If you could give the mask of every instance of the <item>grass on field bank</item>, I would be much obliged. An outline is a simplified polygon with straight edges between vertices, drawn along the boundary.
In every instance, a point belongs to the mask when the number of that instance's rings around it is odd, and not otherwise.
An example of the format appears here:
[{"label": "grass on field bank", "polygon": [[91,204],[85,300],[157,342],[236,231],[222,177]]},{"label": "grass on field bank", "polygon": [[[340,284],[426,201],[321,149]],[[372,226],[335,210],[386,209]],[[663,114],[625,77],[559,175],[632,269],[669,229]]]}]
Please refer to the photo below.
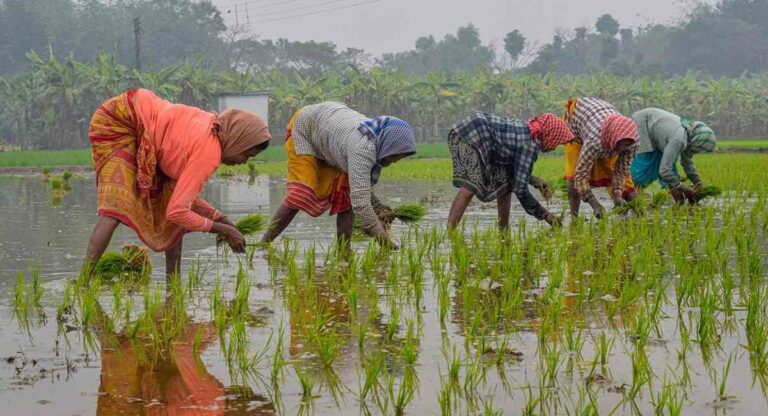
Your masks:
[{"label": "grass on field bank", "polygon": [[[718,186],[725,190],[732,189],[742,189],[746,191],[760,190],[765,184],[760,176],[768,163],[768,153],[719,153],[721,154],[699,155],[695,158],[696,165],[703,177],[705,183]],[[447,147],[443,143],[418,144],[422,159],[410,158],[397,163],[383,170],[381,180],[402,181],[433,181],[450,182],[452,174],[452,165],[448,155]],[[0,167],[12,167],[78,165],[91,165],[90,152],[86,150],[0,152]],[[255,164],[255,173],[260,175],[283,176],[287,173],[282,147],[274,147],[258,157],[260,161]],[[563,158],[555,153],[541,156],[535,166],[533,173],[552,182],[563,176],[564,165]],[[219,175],[224,176],[228,174],[248,175],[248,165],[219,168]],[[751,142],[764,143],[768,148],[768,140],[740,140],[735,142]],[[716,176],[710,172],[720,172]]]},{"label": "grass on field bank", "polygon": [[[695,161],[698,170],[706,184],[715,185],[725,190],[734,189],[740,189],[746,191],[757,191],[765,187],[764,178],[764,170],[768,162],[768,153],[722,153],[696,156]],[[406,159],[382,170],[381,181],[425,181],[448,182],[452,181],[452,163],[450,159]],[[564,160],[562,156],[554,155],[546,155],[539,158],[534,167],[534,174],[543,178],[553,184],[564,175]],[[287,173],[285,162],[267,162],[256,164],[256,173],[274,176],[281,176]],[[225,168],[230,172],[240,175],[248,175],[248,168],[244,165],[232,168]]]},{"label": "grass on field bank", "polygon": [[[22,150],[0,151],[0,167],[42,167],[65,166],[85,166],[92,165],[92,157],[89,149],[76,149],[72,150]],[[417,153],[416,158],[445,158],[450,157],[446,143],[423,143],[417,145]],[[262,162],[279,162],[287,160],[284,145],[270,147],[253,159]]]},{"label": "grass on field bank", "polygon": [[41,167],[64,166],[73,166],[92,165],[93,160],[89,149],[75,149],[71,150],[28,150],[0,151],[0,167]]},{"label": "grass on field bank", "polygon": [[[92,164],[92,157],[89,149],[78,149],[74,150],[24,150],[0,151],[0,167],[42,167],[65,166],[87,166]],[[430,159],[449,158],[450,156],[447,145],[443,142],[417,144],[417,153],[412,159]],[[768,139],[726,139],[718,141],[718,146],[722,149],[768,149]],[[281,162],[286,160],[285,148],[281,145],[269,148],[254,159],[260,162]],[[558,149],[552,155],[559,155],[563,152]]]}]

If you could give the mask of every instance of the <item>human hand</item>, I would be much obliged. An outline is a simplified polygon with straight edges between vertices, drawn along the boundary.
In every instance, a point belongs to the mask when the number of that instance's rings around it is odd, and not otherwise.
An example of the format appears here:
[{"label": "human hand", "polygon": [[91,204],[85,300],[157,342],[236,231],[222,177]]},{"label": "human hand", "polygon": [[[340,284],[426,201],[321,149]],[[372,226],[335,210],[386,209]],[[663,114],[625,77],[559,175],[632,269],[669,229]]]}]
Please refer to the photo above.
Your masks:
[{"label": "human hand", "polygon": [[539,191],[543,198],[547,201],[551,200],[554,195],[555,191],[549,184],[545,179],[539,179],[534,183],[534,187]]},{"label": "human hand", "polygon": [[246,249],[246,243],[245,238],[235,227],[221,223],[218,223],[219,225],[216,230],[217,234],[223,238],[235,253],[244,253]]},{"label": "human hand", "polygon": [[559,217],[554,214],[550,212],[545,216],[545,221],[553,228],[559,228],[562,226],[562,222]]},{"label": "human hand", "polygon": [[216,221],[217,222],[230,226],[234,228],[235,226],[235,224],[230,221],[226,216],[225,216]]},{"label": "human hand", "polygon": [[686,186],[680,186],[678,189],[687,199],[690,204],[693,205],[697,204],[700,199],[696,190],[693,188]]},{"label": "human hand", "polygon": [[600,219],[604,216],[605,210],[604,208],[594,196],[587,201],[588,203],[592,208],[595,214],[596,218]]}]

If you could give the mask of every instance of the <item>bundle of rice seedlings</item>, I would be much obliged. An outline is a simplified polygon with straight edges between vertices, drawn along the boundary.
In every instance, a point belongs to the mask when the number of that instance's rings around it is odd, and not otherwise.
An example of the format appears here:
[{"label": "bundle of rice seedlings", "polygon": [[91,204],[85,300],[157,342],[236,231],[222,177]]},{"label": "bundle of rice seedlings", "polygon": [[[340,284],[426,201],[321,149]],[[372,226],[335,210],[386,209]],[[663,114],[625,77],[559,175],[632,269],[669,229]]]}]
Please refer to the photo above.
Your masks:
[{"label": "bundle of rice seedlings", "polygon": [[396,218],[406,224],[414,223],[418,222],[422,220],[426,213],[426,209],[423,205],[417,204],[404,204],[394,208],[393,213]]},{"label": "bundle of rice seedlings", "polygon": [[256,232],[264,230],[266,227],[266,222],[265,218],[263,214],[252,214],[241,218],[235,223],[235,227],[245,236],[251,235]]},{"label": "bundle of rice seedlings", "polygon": [[62,176],[62,179],[65,183],[69,181],[73,176],[72,172],[68,170],[64,172]]},{"label": "bundle of rice seedlings", "polygon": [[121,252],[108,251],[101,257],[94,267],[94,272],[101,278],[105,280],[111,280],[115,278],[130,281],[139,281],[147,279],[151,274],[152,269],[149,251],[146,247],[141,247],[134,244],[126,244],[123,248]]},{"label": "bundle of rice seedlings", "polygon": [[665,204],[669,199],[669,193],[666,191],[659,191],[655,193],[654,193],[652,198],[651,207],[655,209],[659,208]]},{"label": "bundle of rice seedlings", "polygon": [[256,176],[256,165],[254,161],[250,160],[251,161],[248,161],[247,165],[249,173],[249,176],[253,177]]},{"label": "bundle of rice seedlings", "polygon": [[701,199],[712,197],[719,197],[722,193],[722,189],[719,187],[710,185],[702,187],[697,193],[697,196]]},{"label": "bundle of rice seedlings", "polygon": [[[244,236],[248,236],[260,231],[266,229],[267,222],[263,214],[251,214],[239,219],[235,224],[235,228]],[[225,241],[222,236],[217,236],[216,243],[217,247],[223,244]]]},{"label": "bundle of rice seedlings", "polygon": [[619,206],[616,206],[611,210],[615,213],[619,215],[627,215],[630,211],[634,211],[637,215],[641,215],[645,209],[646,201],[642,198],[638,197],[630,201],[623,205]]},{"label": "bundle of rice seedlings", "polygon": [[53,191],[61,190],[64,184],[62,180],[59,178],[54,177],[50,181],[51,187]]}]

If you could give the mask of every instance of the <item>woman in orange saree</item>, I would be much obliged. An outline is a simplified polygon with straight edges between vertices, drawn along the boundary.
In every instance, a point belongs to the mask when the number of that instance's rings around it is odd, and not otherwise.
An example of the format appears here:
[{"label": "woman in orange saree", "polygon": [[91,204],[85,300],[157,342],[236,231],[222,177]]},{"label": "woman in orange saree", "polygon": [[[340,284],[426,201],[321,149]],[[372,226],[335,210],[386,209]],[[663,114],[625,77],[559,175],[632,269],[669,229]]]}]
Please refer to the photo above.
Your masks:
[{"label": "woman in orange saree", "polygon": [[215,233],[224,237],[234,251],[241,252],[245,249],[244,238],[224,215],[199,196],[208,178],[221,164],[234,165],[243,163],[266,148],[271,138],[266,123],[254,114],[232,109],[218,115],[193,107],[167,102],[148,90],[136,89],[109,99],[100,106],[91,120],[89,135],[96,173],[99,219],[91,235],[87,251],[87,263],[94,265],[106,249],[117,226],[122,223],[133,229],[141,240],[153,251],[166,253],[166,274],[179,271],[183,234],[194,231]]}]

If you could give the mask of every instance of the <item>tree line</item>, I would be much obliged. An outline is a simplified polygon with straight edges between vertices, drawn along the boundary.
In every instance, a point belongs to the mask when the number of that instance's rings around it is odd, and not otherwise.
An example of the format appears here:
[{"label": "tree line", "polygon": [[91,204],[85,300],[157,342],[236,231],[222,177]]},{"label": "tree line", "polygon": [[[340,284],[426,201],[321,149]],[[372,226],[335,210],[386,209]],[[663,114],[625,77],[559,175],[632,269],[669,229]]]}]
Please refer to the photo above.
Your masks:
[{"label": "tree line", "polygon": [[693,71],[734,77],[768,70],[768,0],[722,0],[713,7],[703,3],[691,8],[673,25],[652,24],[639,27],[625,27],[608,13],[597,17],[594,26],[558,31],[549,42],[542,45],[529,41],[519,29],[508,32],[500,48],[482,42],[478,28],[469,23],[440,39],[428,34],[416,40],[413,49],[374,57],[359,48],[340,48],[332,42],[296,41],[285,39],[261,39],[233,26],[226,26],[225,13],[208,0],[0,0],[0,74],[15,74],[29,69],[31,65],[26,56],[31,50],[42,56],[51,48],[60,60],[71,54],[80,61],[94,63],[101,52],[112,54],[120,65],[135,65],[134,20],[140,17],[141,60],[145,67],[158,69],[185,63],[202,56],[207,67],[217,70],[241,70],[254,66],[262,70],[298,71],[304,75],[316,75],[332,71],[342,71],[349,66],[364,68],[376,67],[422,76],[430,72],[475,73],[477,66],[496,71],[512,70],[527,73],[590,74],[608,72],[620,75],[681,75]]},{"label": "tree line", "polygon": [[765,136],[768,127],[768,75],[763,73],[729,78],[693,73],[678,77],[620,76],[607,73],[589,75],[533,74],[510,71],[493,71],[478,65],[473,73],[428,72],[417,76],[408,76],[402,71],[374,67],[366,71],[353,66],[317,74],[305,74],[298,69],[258,69],[254,67],[218,70],[206,66],[203,58],[157,70],[149,68],[142,71],[119,64],[114,54],[99,54],[93,64],[80,61],[73,54],[61,60],[51,51],[44,55],[27,53],[28,69],[20,74],[0,78],[0,141],[24,148],[74,148],[88,146],[87,131],[91,116],[101,101],[131,88],[141,87],[150,89],[169,100],[212,109],[215,95],[219,93],[266,90],[270,95],[270,127],[275,137],[282,137],[285,124],[296,109],[308,104],[329,100],[342,101],[367,115],[390,114],[404,118],[414,126],[420,141],[443,140],[450,126],[474,109],[525,118],[544,112],[562,113],[565,100],[571,97],[596,96],[610,101],[626,114],[650,106],[661,107],[711,125],[721,137]]}]

